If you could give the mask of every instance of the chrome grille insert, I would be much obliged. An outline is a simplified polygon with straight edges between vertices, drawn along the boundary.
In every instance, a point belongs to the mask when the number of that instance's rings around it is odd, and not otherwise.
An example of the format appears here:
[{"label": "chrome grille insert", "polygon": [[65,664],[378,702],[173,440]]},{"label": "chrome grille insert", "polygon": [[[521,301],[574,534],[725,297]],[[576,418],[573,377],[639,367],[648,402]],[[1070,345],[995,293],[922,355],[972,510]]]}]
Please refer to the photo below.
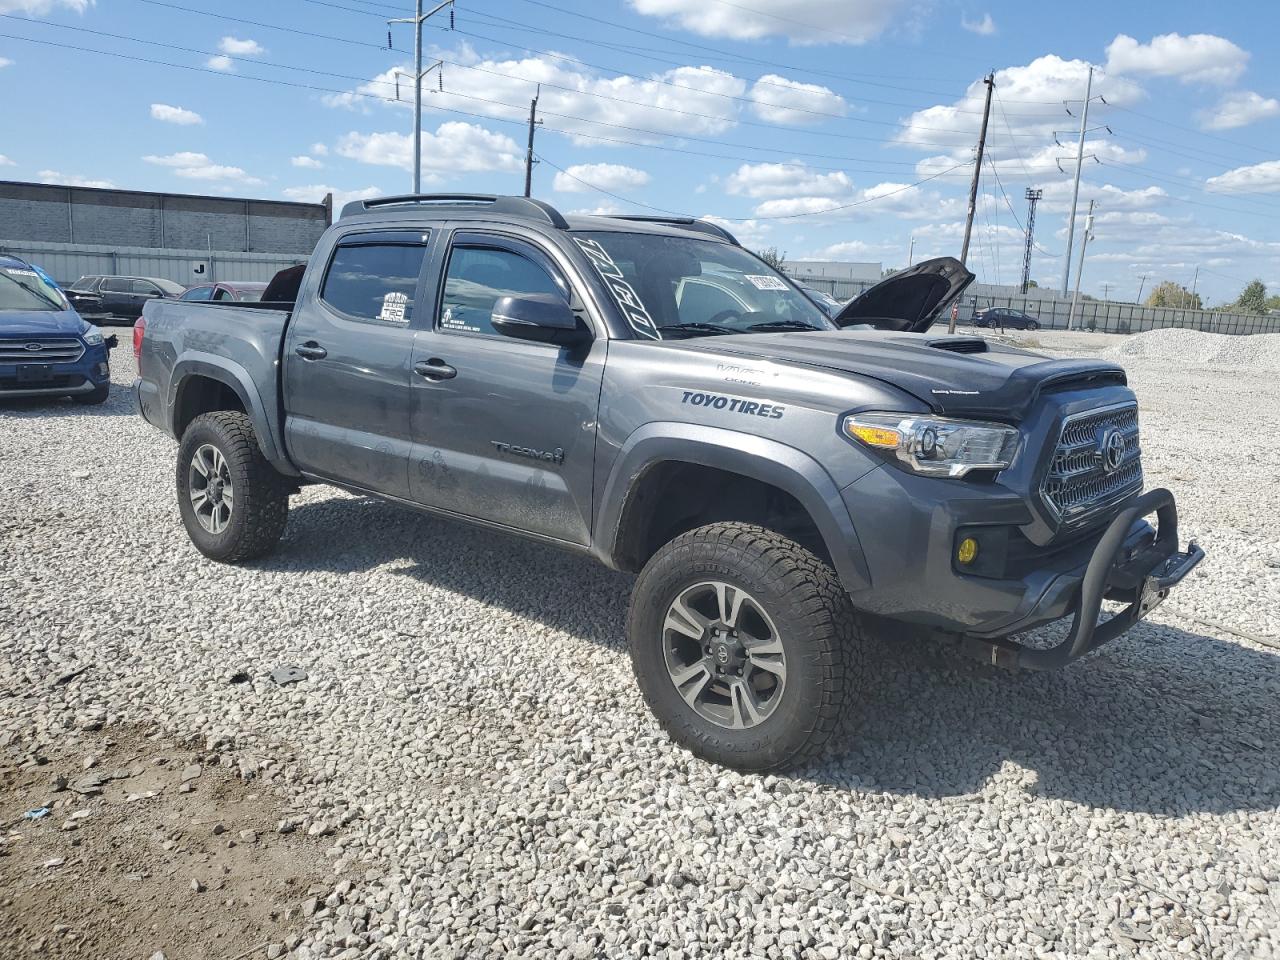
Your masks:
[{"label": "chrome grille insert", "polygon": [[[1082,412],[1070,417],[1063,423],[1049,468],[1041,485],[1041,495],[1050,512],[1066,526],[1079,524],[1142,488],[1143,481],[1137,407],[1134,402]],[[1107,440],[1114,435],[1124,438],[1123,453],[1118,455],[1113,449],[1111,463],[1107,459]],[[1112,448],[1118,448],[1118,441],[1112,440]]]},{"label": "chrome grille insert", "polygon": [[67,338],[32,337],[24,339],[12,339],[0,340],[0,363],[66,363],[78,361],[85,350],[79,339]]}]

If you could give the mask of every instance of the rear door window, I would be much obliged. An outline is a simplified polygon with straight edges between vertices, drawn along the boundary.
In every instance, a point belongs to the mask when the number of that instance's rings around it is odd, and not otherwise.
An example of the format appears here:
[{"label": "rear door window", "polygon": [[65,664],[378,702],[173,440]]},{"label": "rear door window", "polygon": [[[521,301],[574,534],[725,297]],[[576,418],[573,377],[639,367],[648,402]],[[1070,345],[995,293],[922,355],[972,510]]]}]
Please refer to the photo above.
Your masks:
[{"label": "rear door window", "polygon": [[206,286],[201,286],[186,291],[179,299],[186,301],[206,301],[210,300],[213,288]]},{"label": "rear door window", "polygon": [[322,284],[320,297],[328,306],[352,319],[406,326],[412,319],[418,284],[426,254],[428,235],[422,232],[354,234],[342,239],[335,248]]},{"label": "rear door window", "polygon": [[139,295],[151,295],[160,293],[159,288],[154,284],[148,281],[136,279],[132,281],[132,293]]},{"label": "rear door window", "polygon": [[132,284],[130,280],[126,278],[107,277],[103,280],[101,288],[103,292],[122,293],[128,293],[132,292]]}]

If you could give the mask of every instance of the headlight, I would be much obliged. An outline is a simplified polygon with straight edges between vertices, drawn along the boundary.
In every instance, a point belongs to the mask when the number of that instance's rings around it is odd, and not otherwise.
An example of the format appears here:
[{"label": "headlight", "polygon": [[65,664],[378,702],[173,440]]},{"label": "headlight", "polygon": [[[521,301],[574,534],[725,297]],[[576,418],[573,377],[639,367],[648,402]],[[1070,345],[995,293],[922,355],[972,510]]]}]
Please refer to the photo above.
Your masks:
[{"label": "headlight", "polygon": [[89,325],[86,331],[81,334],[81,337],[87,346],[93,346],[102,345],[104,341],[103,335],[100,329],[93,325]]},{"label": "headlight", "polygon": [[915,472],[933,476],[962,477],[973,470],[1000,470],[1009,467],[1017,451],[1019,435],[1017,430],[1001,424],[969,421],[896,413],[862,413],[845,417],[842,428],[847,436],[871,448],[896,456],[898,460]]}]

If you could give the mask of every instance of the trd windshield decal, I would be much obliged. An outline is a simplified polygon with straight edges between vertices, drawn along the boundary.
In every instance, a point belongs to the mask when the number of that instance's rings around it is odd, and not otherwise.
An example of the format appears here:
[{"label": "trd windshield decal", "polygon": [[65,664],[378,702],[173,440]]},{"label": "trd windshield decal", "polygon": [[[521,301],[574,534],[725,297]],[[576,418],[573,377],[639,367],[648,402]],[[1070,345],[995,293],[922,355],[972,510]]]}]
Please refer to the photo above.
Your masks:
[{"label": "trd windshield decal", "polygon": [[608,252],[594,239],[574,237],[575,241],[591,261],[596,270],[611,290],[620,309],[631,328],[640,336],[651,339],[662,339],[649,313]]}]

